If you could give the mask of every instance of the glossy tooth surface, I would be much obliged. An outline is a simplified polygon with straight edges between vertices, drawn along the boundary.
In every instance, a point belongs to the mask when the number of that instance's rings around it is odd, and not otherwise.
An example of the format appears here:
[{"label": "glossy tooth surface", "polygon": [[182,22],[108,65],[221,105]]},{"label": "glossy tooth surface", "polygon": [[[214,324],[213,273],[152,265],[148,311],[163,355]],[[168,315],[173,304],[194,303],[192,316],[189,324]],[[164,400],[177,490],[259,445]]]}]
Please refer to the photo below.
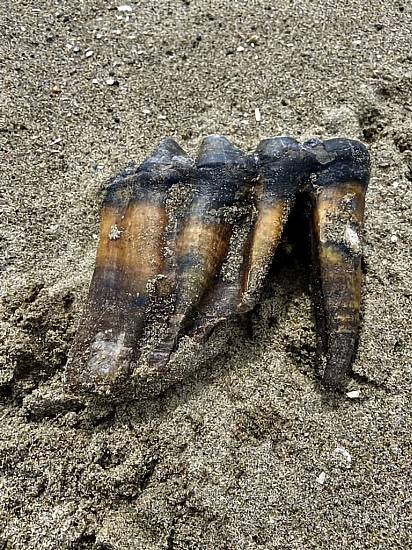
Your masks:
[{"label": "glossy tooth surface", "polygon": [[320,360],[319,371],[325,385],[334,389],[342,386],[355,358],[359,333],[361,293],[361,244],[364,214],[365,198],[369,177],[369,156],[365,147],[359,142],[341,139],[334,139],[323,142],[312,140],[303,145],[306,149],[314,154],[319,163],[319,174],[311,190],[313,206],[311,225],[313,262],[313,288],[315,301]]},{"label": "glossy tooth surface", "polygon": [[[196,165],[194,180],[195,190],[176,242],[176,279],[174,299],[174,309],[169,322],[169,330],[155,352],[153,362],[160,364],[165,364],[176,345],[178,336],[182,334],[189,321],[197,315],[200,306],[208,295],[212,301],[215,293],[219,294],[218,281],[222,266],[227,256],[233,231],[235,212],[238,203],[251,181],[251,160],[222,136],[213,135],[204,139],[201,145]],[[220,319],[220,313],[215,313]]]},{"label": "glossy tooth surface", "polygon": [[290,211],[300,186],[306,181],[313,169],[313,161],[310,155],[307,155],[297,141],[288,137],[279,137],[264,140],[259,144],[256,153],[259,179],[256,194],[257,218],[250,239],[250,247],[245,268],[241,302],[238,310],[244,312],[251,310],[259,300],[264,282],[268,272]]},{"label": "glossy tooth surface", "polygon": [[190,169],[190,160],[172,139],[162,141],[151,157],[137,168],[126,170],[109,184],[100,214],[100,238],[97,252],[95,268],[89,292],[88,302],[80,323],[69,359],[66,374],[69,383],[79,388],[92,389],[96,386],[112,385],[115,379],[127,374],[144,327],[148,300],[148,283],[162,272],[164,265],[163,241],[167,218],[165,207],[166,194],[171,185],[185,178]]},{"label": "glossy tooth surface", "polygon": [[203,342],[220,323],[229,319],[239,313],[238,309],[241,297],[242,286],[244,279],[245,264],[250,240],[249,236],[253,219],[250,212],[242,217],[235,225],[226,262],[222,265],[222,269],[215,281],[214,285],[204,297],[190,324],[187,334],[191,336],[198,341]]}]

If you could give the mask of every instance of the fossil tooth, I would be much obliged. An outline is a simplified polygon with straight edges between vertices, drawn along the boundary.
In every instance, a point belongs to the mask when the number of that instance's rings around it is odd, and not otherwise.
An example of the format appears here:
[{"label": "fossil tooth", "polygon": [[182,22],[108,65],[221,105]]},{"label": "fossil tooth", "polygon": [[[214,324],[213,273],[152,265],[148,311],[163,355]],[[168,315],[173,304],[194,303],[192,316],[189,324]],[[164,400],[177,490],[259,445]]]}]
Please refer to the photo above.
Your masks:
[{"label": "fossil tooth", "polygon": [[166,194],[171,185],[186,178],[191,168],[191,161],[175,141],[169,138],[162,141],[152,155],[137,168],[129,168],[114,179],[108,187],[100,214],[100,238],[97,252],[95,268],[90,288],[86,309],[82,317],[68,363],[66,374],[69,384],[85,389],[112,384],[114,380],[127,373],[144,327],[148,298],[148,282],[161,273],[164,267],[163,241],[167,218],[165,203]]},{"label": "fossil tooth", "polygon": [[365,146],[358,142],[345,139],[332,139],[322,143],[316,140],[311,140],[304,145],[305,149],[317,158],[319,174],[310,191],[313,204],[311,224],[313,265],[314,274],[313,283],[316,316],[319,338],[320,374],[326,386],[339,389],[350,369],[356,353],[358,339],[361,292],[361,235],[363,226],[365,198],[369,177],[369,155]]},{"label": "fossil tooth", "polygon": [[100,213],[100,237],[88,299],[66,367],[66,379],[75,391],[145,398],[160,392],[215,355],[222,347],[228,332],[206,344],[206,339],[220,322],[252,310],[260,298],[263,286],[295,198],[300,191],[311,198],[311,228],[313,271],[313,288],[319,344],[320,374],[326,386],[339,388],[350,368],[356,352],[358,338],[361,283],[361,241],[365,197],[369,176],[369,157],[366,148],[356,141],[341,139],[322,141],[313,139],[301,145],[289,136],[262,140],[253,156],[246,155],[222,136],[214,135],[204,139],[195,165],[173,139],[163,140],[152,155],[138,167],[129,167],[109,183]]},{"label": "fossil tooth", "polygon": [[247,312],[255,306],[260,296],[263,284],[271,264],[273,257],[282,235],[285,224],[299,188],[306,181],[314,167],[312,157],[307,155],[297,141],[289,137],[277,137],[264,140],[258,145],[257,152],[259,182],[256,189],[257,217],[250,239],[250,248],[245,268],[241,302],[238,311]]},{"label": "fossil tooth", "polygon": [[184,221],[176,240],[176,280],[174,298],[174,310],[169,321],[169,328],[153,355],[152,362],[161,365],[165,364],[176,345],[177,341],[204,298],[217,281],[223,264],[227,256],[234,226],[234,210],[250,185],[252,168],[251,159],[222,136],[214,135],[205,138],[202,142],[197,160],[194,178],[195,190]]}]

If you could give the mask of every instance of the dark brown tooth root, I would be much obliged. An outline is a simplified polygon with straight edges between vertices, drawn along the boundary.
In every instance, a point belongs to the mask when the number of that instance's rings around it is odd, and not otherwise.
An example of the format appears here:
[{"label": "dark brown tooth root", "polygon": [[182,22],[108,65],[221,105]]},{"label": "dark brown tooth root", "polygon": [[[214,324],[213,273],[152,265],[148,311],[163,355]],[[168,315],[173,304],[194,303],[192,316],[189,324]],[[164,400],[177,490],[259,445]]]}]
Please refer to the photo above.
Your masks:
[{"label": "dark brown tooth root", "polygon": [[251,235],[249,251],[243,284],[242,299],[238,309],[244,312],[253,308],[260,297],[262,287],[282,235],[283,229],[299,188],[307,179],[313,169],[313,161],[311,156],[306,154],[296,140],[288,137],[279,137],[264,140],[258,145],[257,152],[259,183],[256,192],[256,198],[258,215]]},{"label": "dark brown tooth root", "polygon": [[369,156],[366,148],[359,142],[341,139],[334,139],[323,142],[310,141],[303,146],[319,160],[319,175],[311,190],[313,203],[312,224],[312,240],[314,277],[313,282],[318,332],[319,338],[320,374],[326,386],[337,389],[342,385],[356,354],[359,331],[359,317],[361,297],[361,243],[364,214],[365,196],[369,178]]},{"label": "dark brown tooth root", "polygon": [[163,240],[167,219],[165,204],[166,193],[172,184],[183,178],[190,169],[190,160],[173,140],[167,139],[162,142],[150,158],[137,169],[124,172],[109,185],[101,211],[100,239],[96,259],[96,264],[89,293],[88,304],[81,320],[66,370],[69,383],[78,387],[91,388],[96,384],[111,384],[115,378],[127,373],[144,326],[148,294],[147,286],[149,281],[161,273],[164,264]]},{"label": "dark brown tooth root", "polygon": [[195,192],[187,213],[186,220],[177,239],[176,248],[176,258],[177,268],[174,311],[169,323],[169,331],[155,355],[156,362],[165,363],[176,344],[176,340],[208,291],[215,283],[228,252],[233,226],[230,210],[235,206],[250,183],[251,163],[249,158],[222,136],[213,135],[204,139],[198,156],[194,180]]}]

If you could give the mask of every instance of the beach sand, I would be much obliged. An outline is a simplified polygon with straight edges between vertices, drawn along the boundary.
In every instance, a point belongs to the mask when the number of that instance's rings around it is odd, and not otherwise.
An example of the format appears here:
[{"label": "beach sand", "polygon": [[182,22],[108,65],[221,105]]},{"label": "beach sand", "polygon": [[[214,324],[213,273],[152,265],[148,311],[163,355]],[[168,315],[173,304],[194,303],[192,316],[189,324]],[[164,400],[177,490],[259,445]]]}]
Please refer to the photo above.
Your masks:
[{"label": "beach sand", "polygon": [[[87,2],[2,0],[0,8],[0,211],[1,215],[0,428],[0,549],[133,549],[387,549],[412,547],[411,329],[412,83],[412,8],[406,0],[360,0],[142,1],[130,3],[130,9],[102,0]],[[164,136],[173,136],[190,153],[194,155],[203,135],[221,132],[250,153],[263,137],[288,134],[298,138],[344,136],[367,142],[372,158],[372,175],[368,193],[364,245],[365,269],[360,347],[347,391],[359,391],[359,397],[326,394],[315,374],[315,333],[307,264],[295,256],[281,253],[275,263],[261,303],[245,325],[236,320],[222,330],[231,336],[224,352],[191,377],[149,402],[83,403],[65,391],[62,374],[90,282],[97,244],[99,204],[104,183],[131,160],[139,163]]]}]

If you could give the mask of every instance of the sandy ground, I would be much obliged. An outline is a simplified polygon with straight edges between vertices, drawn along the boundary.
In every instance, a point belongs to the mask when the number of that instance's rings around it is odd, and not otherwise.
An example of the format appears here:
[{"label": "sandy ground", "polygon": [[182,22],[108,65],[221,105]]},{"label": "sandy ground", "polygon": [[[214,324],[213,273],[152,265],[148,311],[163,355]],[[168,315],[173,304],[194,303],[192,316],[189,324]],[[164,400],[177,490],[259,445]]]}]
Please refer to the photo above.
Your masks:
[{"label": "sandy ground", "polygon": [[[329,549],[412,548],[411,425],[411,303],[412,59],[411,50],[412,8],[406,0],[360,0],[142,1],[130,3],[132,11],[118,11],[119,4],[101,1],[3,0],[0,6],[0,147],[1,271],[0,547],[7,549]],[[99,193],[106,180],[130,160],[141,161],[161,137],[172,135],[193,155],[203,135],[222,132],[250,152],[262,137],[285,134],[299,138],[345,136],[367,141],[374,163],[367,203],[363,321],[360,349],[348,390],[360,390],[360,398],[325,395],[315,376],[315,337],[307,270],[299,260],[276,261],[260,307],[251,317],[249,328],[233,323],[228,351],[194,376],[152,402],[96,405],[80,404],[63,390],[62,372],[88,288],[97,244]],[[262,121],[256,122],[255,108],[261,109]]]}]

